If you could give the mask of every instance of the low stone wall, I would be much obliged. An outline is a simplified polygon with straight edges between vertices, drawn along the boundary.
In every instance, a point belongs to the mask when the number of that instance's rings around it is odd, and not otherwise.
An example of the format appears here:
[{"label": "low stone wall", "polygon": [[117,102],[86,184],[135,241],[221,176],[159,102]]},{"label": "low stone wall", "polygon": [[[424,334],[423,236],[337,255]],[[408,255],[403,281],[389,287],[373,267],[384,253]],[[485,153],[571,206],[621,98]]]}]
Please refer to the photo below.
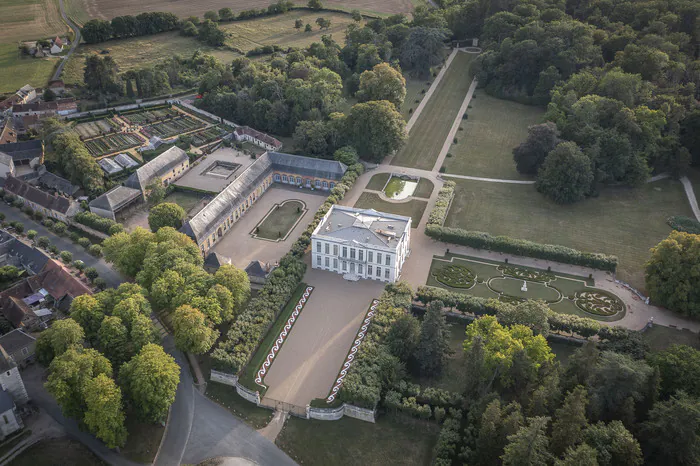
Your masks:
[{"label": "low stone wall", "polygon": [[255,391],[255,392],[250,390],[246,388],[241,385],[236,381],[236,385],[235,386],[238,394],[243,398],[259,406],[260,404],[260,397],[259,392]]},{"label": "low stone wall", "polygon": [[344,414],[350,417],[368,422],[375,423],[376,410],[371,410],[364,408],[358,407],[353,405],[345,404],[344,407]]},{"label": "low stone wall", "polygon": [[239,125],[228,120],[222,118],[209,112],[205,111],[190,104],[183,102],[179,100],[173,100],[168,103],[176,103],[194,112],[199,114],[204,115],[216,121],[219,121],[227,125],[237,128]]},{"label": "low stone wall", "polygon": [[238,383],[238,376],[231,374],[214,370],[212,369],[210,374],[210,381],[225,384],[234,387],[239,395],[243,398],[257,405],[260,405],[260,399],[259,392],[249,390]]},{"label": "low stone wall", "polygon": [[376,410],[367,409],[344,403],[341,407],[335,408],[307,408],[307,414],[308,418],[313,419],[332,421],[338,420],[345,416],[361,420],[368,422],[375,423],[376,414]]}]

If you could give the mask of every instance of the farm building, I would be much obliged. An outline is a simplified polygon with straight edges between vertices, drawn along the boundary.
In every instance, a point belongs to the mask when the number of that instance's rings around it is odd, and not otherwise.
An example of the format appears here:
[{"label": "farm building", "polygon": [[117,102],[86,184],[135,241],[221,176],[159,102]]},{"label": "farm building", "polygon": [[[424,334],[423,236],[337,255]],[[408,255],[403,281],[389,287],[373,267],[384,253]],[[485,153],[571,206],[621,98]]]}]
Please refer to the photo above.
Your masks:
[{"label": "farm building", "polygon": [[114,188],[98,197],[89,203],[89,207],[91,212],[99,216],[116,220],[116,214],[130,206],[135,204],[142,199],[142,193],[140,190],[131,188],[124,186],[118,186]]},{"label": "farm building", "polygon": [[48,171],[44,165],[39,165],[36,169],[29,173],[17,177],[34,185],[38,185],[51,191],[55,191],[63,195],[70,197],[74,196],[80,189],[80,187],[71,183],[71,182],[66,179]]},{"label": "farm building", "polygon": [[48,89],[52,91],[57,95],[62,95],[65,91],[65,85],[63,81],[59,79],[60,80],[53,80],[49,81],[48,85]]},{"label": "farm building", "polygon": [[280,150],[282,146],[282,142],[262,132],[256,130],[247,126],[242,126],[235,129],[233,133],[234,136],[237,141],[245,141],[250,142],[260,147],[269,151],[276,151]]},{"label": "farm building", "polygon": [[123,167],[116,163],[111,159],[107,158],[103,158],[97,162],[104,171],[109,175],[113,175],[122,171]]},{"label": "farm building", "polygon": [[42,213],[46,216],[66,222],[79,211],[79,206],[76,202],[68,198],[56,195],[52,195],[20,179],[11,175],[5,180],[4,190],[16,196],[24,201],[24,205]]},{"label": "farm building", "polygon": [[347,169],[345,165],[336,161],[312,158],[267,151],[242,172],[240,176],[223,189],[216,197],[182,227],[181,231],[191,237],[198,245],[203,253],[207,252],[231,227],[267,190],[274,182],[313,189],[324,190],[332,189],[342,177]]},{"label": "farm building", "polygon": [[53,101],[49,102],[36,102],[24,104],[17,104],[12,106],[12,113],[16,120],[28,115],[52,116],[57,114],[59,105],[57,101]]},{"label": "farm building", "polygon": [[62,52],[63,50],[64,44],[64,40],[57,36],[54,40],[53,38],[52,44],[50,50],[51,54],[58,54]]},{"label": "farm building", "polygon": [[134,189],[139,189],[145,198],[146,196],[146,189],[153,181],[158,180],[162,181],[165,186],[170,184],[184,174],[189,168],[189,157],[185,151],[175,146],[164,152],[139,168],[127,179],[125,186]]}]

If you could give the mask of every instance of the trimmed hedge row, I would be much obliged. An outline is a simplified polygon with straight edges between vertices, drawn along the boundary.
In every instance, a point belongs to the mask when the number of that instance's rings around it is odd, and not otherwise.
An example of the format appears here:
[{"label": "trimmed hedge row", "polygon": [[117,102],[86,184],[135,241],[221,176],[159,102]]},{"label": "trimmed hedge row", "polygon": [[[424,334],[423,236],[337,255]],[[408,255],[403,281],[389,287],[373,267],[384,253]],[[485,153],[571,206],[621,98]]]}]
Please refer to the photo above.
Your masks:
[{"label": "trimmed hedge row", "polygon": [[453,413],[451,409],[450,415],[445,421],[439,434],[433,453],[434,460],[432,464],[438,466],[452,466],[453,460],[458,454],[457,448],[461,441],[460,429],[461,423],[461,411]]},{"label": "trimmed hedge row", "polygon": [[488,233],[441,226],[437,224],[427,224],[425,234],[436,240],[470,247],[547,260],[598,269],[615,273],[618,261],[617,257],[600,253],[592,253],[579,251],[575,249],[559,245],[542,244],[522,239],[516,239],[505,236],[493,236]]},{"label": "trimmed hedge row", "polygon": [[454,408],[458,409],[462,407],[464,400],[462,394],[434,387],[428,387],[423,389],[417,384],[402,380],[392,389],[406,397],[415,397],[418,402],[430,405],[431,407]]},{"label": "trimmed hedge row", "polygon": [[109,235],[113,235],[124,231],[124,228],[122,224],[118,223],[111,219],[105,218],[91,212],[83,211],[78,213],[73,217],[75,221],[101,232]]},{"label": "trimmed hedge row", "polygon": [[456,183],[452,181],[445,181],[442,187],[438,193],[437,200],[434,207],[429,214],[428,225],[434,225],[443,226],[447,216],[452,199],[453,201]]},{"label": "trimmed hedge row", "polygon": [[675,230],[692,234],[700,234],[700,222],[692,218],[684,216],[672,216],[667,219],[667,224]]},{"label": "trimmed hedge row", "polygon": [[258,294],[238,316],[231,326],[226,338],[220,342],[211,354],[213,365],[216,369],[238,373],[242,371],[257,349],[277,317],[301,282],[306,270],[306,265],[301,259],[311,242],[311,234],[331,206],[341,200],[363,171],[363,166],[359,164],[349,167],[342,179],[331,191],[326,201],[318,210],[309,226],[280,261],[280,266],[271,273],[266,283]]}]

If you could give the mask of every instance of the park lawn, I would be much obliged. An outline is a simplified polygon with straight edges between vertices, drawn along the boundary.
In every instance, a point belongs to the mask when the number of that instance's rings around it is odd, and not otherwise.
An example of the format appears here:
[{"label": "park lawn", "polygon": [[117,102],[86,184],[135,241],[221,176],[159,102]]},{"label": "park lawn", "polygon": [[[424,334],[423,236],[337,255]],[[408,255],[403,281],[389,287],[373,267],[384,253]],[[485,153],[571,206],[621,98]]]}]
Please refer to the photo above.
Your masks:
[{"label": "park lawn", "polygon": [[429,180],[424,178],[420,178],[418,185],[415,190],[413,194],[414,197],[424,198],[429,199],[434,189],[434,184]]},{"label": "park lawn", "polygon": [[46,85],[52,76],[57,60],[48,58],[42,59],[36,59],[31,57],[21,56],[16,42],[5,42],[0,44],[0,94],[8,94],[13,93],[26,84],[30,84],[34,87],[42,87]]},{"label": "park lawn", "polygon": [[[304,48],[314,42],[321,42],[322,35],[331,35],[342,46],[344,42],[344,32],[348,25],[354,22],[349,14],[326,12],[317,12],[300,10],[289,12],[285,14],[258,18],[248,20],[220,23],[220,27],[229,35],[225,45],[237,48],[245,52],[266,45],[278,45],[284,48],[291,47]],[[327,29],[321,30],[315,22],[319,16],[331,20],[331,26]],[[304,25],[308,24],[312,25],[312,32],[306,32],[302,29],[294,29],[296,19],[301,19]]]},{"label": "park lawn", "polygon": [[478,90],[473,98],[467,111],[468,119],[462,120],[461,129],[456,136],[458,143],[451,145],[449,152],[452,156],[445,159],[446,173],[490,178],[513,179],[530,179],[518,173],[513,158],[512,151],[517,145],[526,140],[529,126],[541,122],[545,111],[539,107],[525,105],[511,101],[494,98]]},{"label": "park lawn", "polygon": [[[269,352],[273,344],[292,313],[295,307],[308,285],[302,282],[297,288],[288,302],[270,328],[257,350],[251,358],[239,380],[242,386],[255,391],[259,391],[262,398],[268,388],[258,385],[254,380],[256,374]],[[314,297],[312,292],[311,297]]]},{"label": "park lawn", "polygon": [[470,67],[477,54],[468,54],[460,52],[456,56],[414,125],[404,146],[391,161],[392,165],[404,166],[428,170],[432,170],[444,143],[448,135],[472,81]]},{"label": "park lawn", "polygon": [[412,228],[417,228],[427,205],[425,201],[413,199],[407,202],[395,203],[386,202],[380,198],[377,194],[365,192],[363,192],[353,207],[365,209],[374,209],[380,212],[384,212],[397,215],[408,216],[412,218]]},{"label": "park lawn", "polygon": [[639,289],[644,289],[644,263],[649,259],[649,249],[669,235],[671,228],[665,223],[668,216],[677,215],[693,216],[680,181],[669,179],[646,184],[639,188],[602,188],[599,196],[571,205],[558,205],[537,192],[533,185],[521,185],[465,180],[456,180],[456,191],[445,226],[485,232],[495,235],[503,235],[549,244],[562,245],[590,252],[598,252],[617,255],[619,259],[616,277]]},{"label": "park lawn", "polygon": [[206,396],[213,400],[228,410],[235,416],[242,420],[255,429],[259,429],[266,426],[273,417],[273,411],[259,407],[252,403],[242,398],[236,391],[234,387],[215,382],[210,382],[207,386]]},{"label": "park lawn", "polygon": [[138,68],[151,67],[176,54],[189,58],[198,50],[211,55],[227,63],[241,55],[233,51],[222,48],[211,47],[191,37],[182,36],[178,31],[125,39],[115,40],[93,45],[81,45],[66,65],[63,75],[63,79],[66,83],[75,84],[82,84],[85,59],[91,54],[98,54],[104,50],[109,51],[109,55],[115,60],[121,73]]},{"label": "park lawn", "polygon": [[313,466],[342,465],[382,466],[396,464],[406,466],[430,464],[433,450],[440,427],[436,423],[412,418],[381,416],[375,424],[351,418],[344,417],[337,421],[306,420],[293,417],[289,418],[275,443],[293,459],[300,464]]},{"label": "park lawn", "polygon": [[57,464],[76,466],[100,466],[106,464],[95,455],[86,447],[76,440],[66,437],[42,440],[28,448],[24,451],[10,463],[15,466],[59,465]]},{"label": "park lawn", "polygon": [[683,330],[654,324],[653,326],[642,333],[643,338],[649,345],[652,351],[661,351],[673,345],[687,345],[700,350],[700,336],[688,330]]},{"label": "park lawn", "polygon": [[406,94],[404,102],[399,110],[404,118],[407,122],[411,118],[412,112],[416,110],[430,86],[426,80],[421,80],[411,77],[407,74],[403,74],[406,81]]},{"label": "park lawn", "polygon": [[128,434],[126,445],[119,450],[129,460],[139,463],[152,463],[160,444],[165,428],[159,424],[138,422],[134,413],[128,413],[125,424]]},{"label": "park lawn", "polygon": [[389,179],[390,175],[389,173],[381,173],[373,176],[368,183],[365,189],[370,190],[381,191],[384,187]]},{"label": "park lawn", "polygon": [[255,237],[276,241],[286,237],[306,210],[305,206],[299,201],[293,200],[289,200],[281,204],[276,204],[260,224],[255,229],[254,233]]}]

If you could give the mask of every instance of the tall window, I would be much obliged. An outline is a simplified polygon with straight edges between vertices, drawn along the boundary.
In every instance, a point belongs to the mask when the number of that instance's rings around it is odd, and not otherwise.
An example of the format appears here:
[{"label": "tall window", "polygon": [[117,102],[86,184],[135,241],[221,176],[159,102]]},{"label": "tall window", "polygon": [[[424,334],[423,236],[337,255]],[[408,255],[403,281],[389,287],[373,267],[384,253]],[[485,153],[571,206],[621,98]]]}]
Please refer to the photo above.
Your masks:
[{"label": "tall window", "polygon": [[325,257],[325,267],[327,267],[328,269],[329,265],[329,257]]},{"label": "tall window", "polygon": [[385,259],[385,264],[386,266],[390,266],[391,264],[391,256],[388,254],[386,254]]},{"label": "tall window", "polygon": [[382,261],[382,255],[381,253],[377,253],[377,263],[381,265]]},{"label": "tall window", "polygon": [[329,243],[325,243],[325,254],[329,254],[330,247]]},{"label": "tall window", "polygon": [[367,268],[367,272],[368,276],[371,276],[373,271],[373,269],[372,271],[373,266],[368,264]]},{"label": "tall window", "polygon": [[333,260],[333,269],[336,270],[338,269],[338,260],[339,259],[335,258]]},{"label": "tall window", "polygon": [[333,245],[333,254],[337,256],[338,254],[338,245]]},{"label": "tall window", "polygon": [[373,262],[373,253],[372,251],[368,251],[368,262]]},{"label": "tall window", "polygon": [[355,248],[350,248],[350,257],[351,259],[355,259],[356,255],[356,251]]},{"label": "tall window", "polygon": [[316,252],[320,253],[322,248],[321,242],[317,242],[316,244],[317,248],[316,246]]},{"label": "tall window", "polygon": [[282,181],[285,183],[287,183],[288,179],[286,175],[282,175]]},{"label": "tall window", "polygon": [[315,180],[315,185],[316,189],[320,189],[321,187],[321,181],[319,180]]},{"label": "tall window", "polygon": [[328,189],[328,183],[327,181],[323,181],[323,187],[324,189]]},{"label": "tall window", "polygon": [[299,185],[303,184],[302,183],[302,179],[301,177],[297,177],[296,179],[296,183]]},{"label": "tall window", "polygon": [[363,273],[363,264],[358,264],[358,273],[361,274]]},{"label": "tall window", "polygon": [[377,277],[381,277],[381,267],[377,267],[376,270],[376,275]]},{"label": "tall window", "polygon": [[358,253],[358,259],[361,261],[365,260],[364,259],[364,252],[363,250],[359,250]]},{"label": "tall window", "polygon": [[347,263],[346,261],[342,261],[342,270],[345,271],[347,270]]},{"label": "tall window", "polygon": [[385,270],[385,279],[389,279],[390,277],[390,269],[388,268],[386,269]]},{"label": "tall window", "polygon": [[322,260],[321,256],[317,256],[317,265],[320,266],[321,266]]},{"label": "tall window", "polygon": [[347,257],[347,247],[343,247],[342,250],[342,257],[345,258]]}]

